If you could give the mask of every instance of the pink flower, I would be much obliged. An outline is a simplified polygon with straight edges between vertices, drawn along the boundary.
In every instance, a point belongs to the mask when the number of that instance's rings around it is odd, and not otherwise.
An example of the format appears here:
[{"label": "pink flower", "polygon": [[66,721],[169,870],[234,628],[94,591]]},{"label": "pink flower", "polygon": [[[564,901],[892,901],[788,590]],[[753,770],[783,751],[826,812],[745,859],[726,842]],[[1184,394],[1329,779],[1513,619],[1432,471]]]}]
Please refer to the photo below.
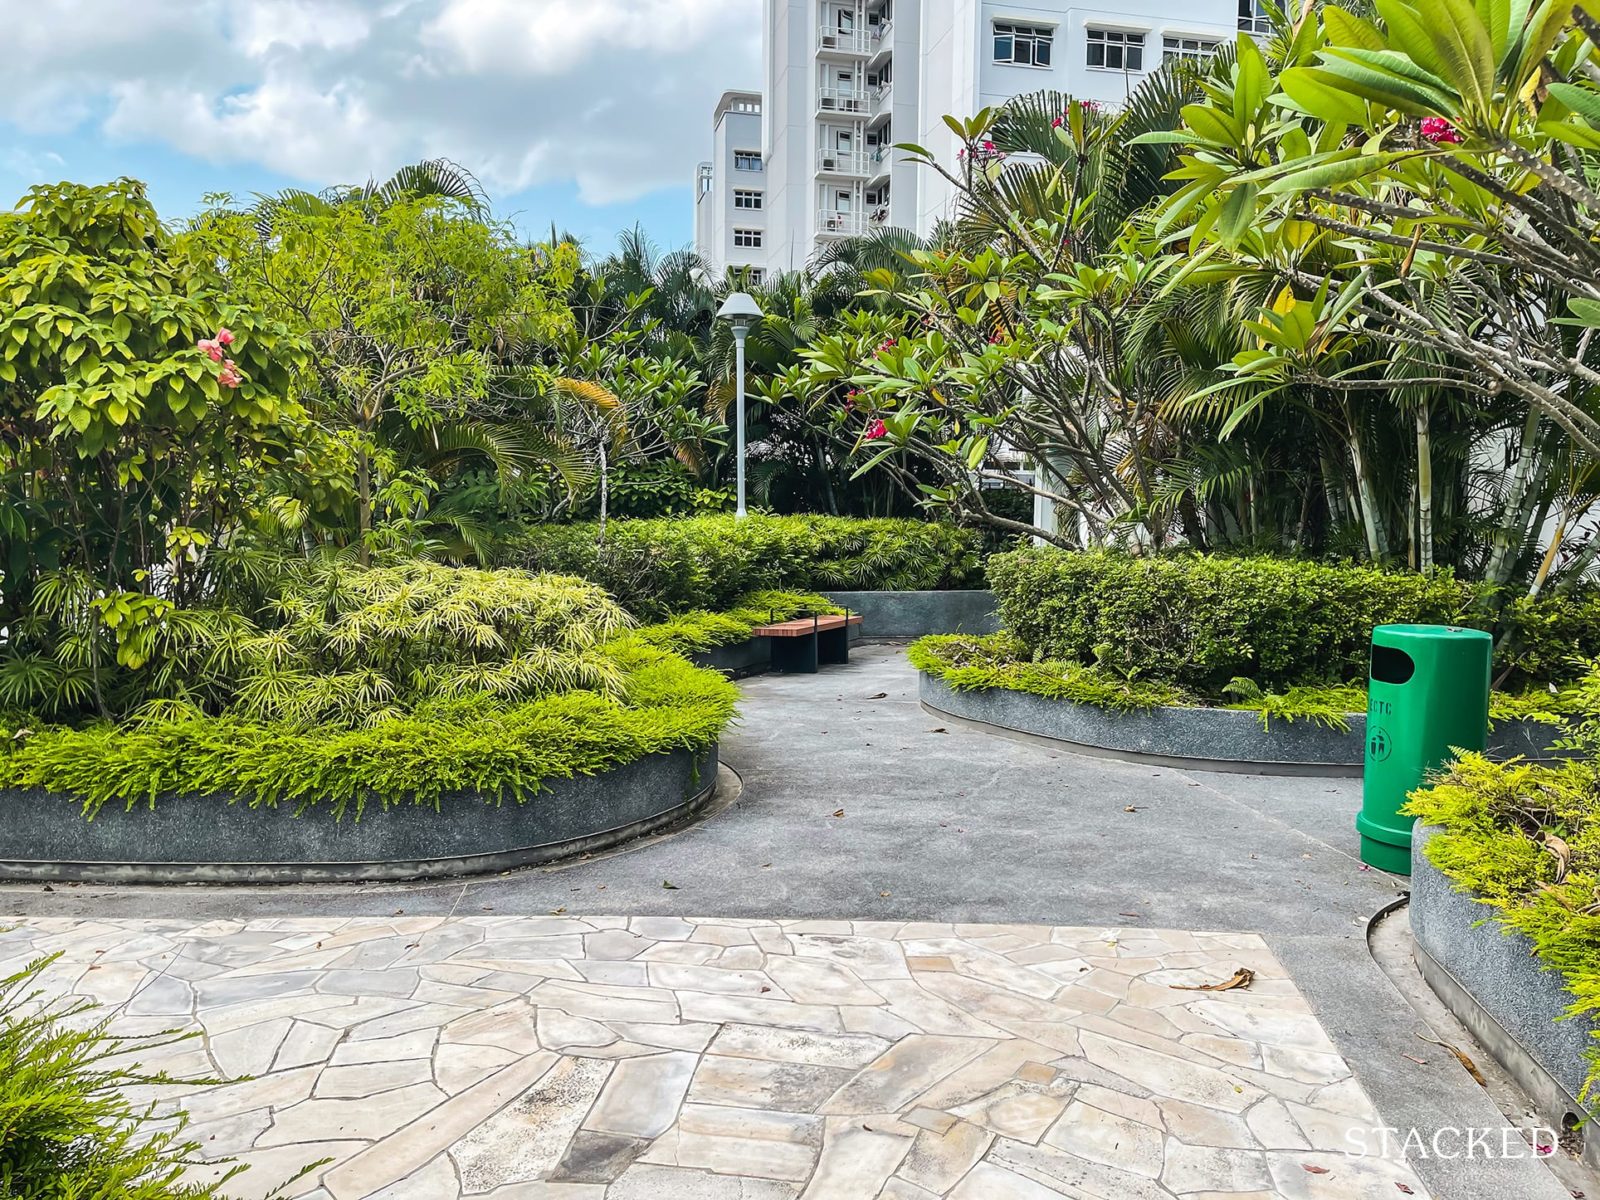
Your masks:
[{"label": "pink flower", "polygon": [[1464,139],[1449,120],[1439,117],[1431,117],[1423,120],[1420,127],[1421,137],[1436,144],[1460,144]]},{"label": "pink flower", "polygon": [[895,339],[891,338],[881,343],[876,352],[876,356],[880,356],[894,349],[896,345]]},{"label": "pink flower", "polygon": [[1052,128],[1061,128],[1064,123],[1064,118],[1059,116],[1053,119],[1052,124]]},{"label": "pink flower", "polygon": [[196,344],[197,348],[208,355],[213,362],[220,362],[223,357],[222,345],[216,339],[199,339]]},{"label": "pink flower", "polygon": [[988,340],[991,345],[998,345],[1003,344],[1006,340],[1004,331],[996,331]]},{"label": "pink flower", "polygon": [[884,422],[881,420],[874,420],[867,428],[864,435],[866,440],[877,440],[886,436],[887,432]]},{"label": "pink flower", "polygon": [[231,359],[226,361],[222,370],[218,376],[218,383],[228,388],[237,388],[242,382],[242,377],[237,371],[235,362]]},{"label": "pink flower", "polygon": [[235,336],[232,331],[225,327],[220,327],[216,336],[216,341],[223,346],[231,346],[235,340]]}]

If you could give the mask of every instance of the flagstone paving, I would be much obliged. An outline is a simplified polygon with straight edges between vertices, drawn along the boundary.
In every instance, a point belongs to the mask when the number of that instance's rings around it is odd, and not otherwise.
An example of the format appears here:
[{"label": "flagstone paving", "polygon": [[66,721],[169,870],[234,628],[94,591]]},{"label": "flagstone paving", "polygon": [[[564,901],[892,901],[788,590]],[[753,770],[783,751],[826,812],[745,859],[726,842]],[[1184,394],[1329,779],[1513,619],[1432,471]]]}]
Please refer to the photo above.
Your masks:
[{"label": "flagstone paving", "polygon": [[[202,1035],[142,1057],[146,1067],[253,1079],[181,1094],[150,1088],[164,1113],[181,1102],[206,1153],[252,1165],[231,1189],[248,1200],[313,1162],[321,1163],[286,1193],[314,1200],[492,1197],[496,1200],[847,1200],[852,1197],[971,1200],[1067,1196],[1111,1200],[1427,1195],[1404,1162],[1347,1155],[1350,1134],[1380,1125],[1370,1099],[1264,940],[1252,934],[997,925],[659,917],[397,916],[303,917],[248,921],[22,919],[0,932],[0,973],[48,953],[45,988],[109,1005],[120,1033],[186,1028]],[[1255,974],[1244,989],[1194,990],[1228,980],[1242,967]]]}]

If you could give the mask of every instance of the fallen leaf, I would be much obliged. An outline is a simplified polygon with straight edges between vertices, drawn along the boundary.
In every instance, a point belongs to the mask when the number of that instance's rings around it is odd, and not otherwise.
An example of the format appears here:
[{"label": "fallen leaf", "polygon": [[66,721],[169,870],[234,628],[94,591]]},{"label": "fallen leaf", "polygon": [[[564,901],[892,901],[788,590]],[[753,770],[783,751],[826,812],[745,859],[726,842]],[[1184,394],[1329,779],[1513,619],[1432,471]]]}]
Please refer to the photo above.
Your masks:
[{"label": "fallen leaf", "polygon": [[1453,1055],[1479,1086],[1487,1088],[1488,1084],[1486,1079],[1471,1058],[1458,1048],[1446,1042],[1428,1038],[1419,1033],[1415,1035],[1421,1040],[1440,1047]]},{"label": "fallen leaf", "polygon": [[888,898],[892,895],[890,891],[880,891],[879,894],[880,898]]},{"label": "fallen leaf", "polygon": [[1139,806],[1129,805],[1125,806],[1123,811],[1127,813],[1136,813],[1141,810]]},{"label": "fallen leaf", "polygon": [[885,692],[881,692],[868,697],[866,698],[870,700],[878,700],[886,698],[889,694]]},{"label": "fallen leaf", "polygon": [[677,886],[663,879],[662,888],[666,890],[679,890]]},{"label": "fallen leaf", "polygon": [[551,915],[563,915],[567,910],[565,905],[554,909],[549,910]]},{"label": "fallen leaf", "polygon": [[929,731],[932,733],[941,734],[947,733],[946,727],[937,727]]},{"label": "fallen leaf", "polygon": [[1168,985],[1175,990],[1194,990],[1214,992],[1249,988],[1255,979],[1255,972],[1249,968],[1239,967],[1233,976],[1223,982],[1203,985]]},{"label": "fallen leaf", "polygon": [[1402,1057],[1419,1065],[1427,1065],[1427,1060],[1410,1054],[1402,1054]]},{"label": "fallen leaf", "polygon": [[50,884],[45,884],[42,889],[43,892],[50,893],[54,893],[54,889]]},{"label": "fallen leaf", "polygon": [[1567,843],[1556,835],[1546,832],[1543,841],[1544,849],[1556,858],[1556,873],[1554,883],[1561,883],[1567,874],[1570,863],[1571,851]]},{"label": "fallen leaf", "polygon": [[1317,1175],[1324,1175],[1330,1173],[1330,1169],[1325,1167],[1311,1164],[1301,1164],[1303,1170],[1307,1173]]},{"label": "fallen leaf", "polygon": [[832,815],[836,818],[843,818],[846,814],[845,809],[841,808],[834,811]]},{"label": "fallen leaf", "polygon": [[417,948],[421,943],[410,943],[405,946],[405,949]]},{"label": "fallen leaf", "polygon": [[394,911],[394,915],[403,915],[405,910],[402,908],[398,908]]},{"label": "fallen leaf", "polygon": [[771,991],[773,989],[769,986],[764,985],[760,987],[759,992],[763,994]]},{"label": "fallen leaf", "polygon": [[1131,918],[1142,918],[1142,914],[1137,912],[1128,911],[1126,912],[1120,912],[1118,915]]},{"label": "fallen leaf", "polygon": [[761,869],[768,869],[773,865],[769,862],[767,863],[761,864]]},{"label": "fallen leaf", "polygon": [[1404,1194],[1410,1195],[1414,1194],[1414,1190],[1408,1185],[1402,1182],[1396,1182],[1395,1187]]}]

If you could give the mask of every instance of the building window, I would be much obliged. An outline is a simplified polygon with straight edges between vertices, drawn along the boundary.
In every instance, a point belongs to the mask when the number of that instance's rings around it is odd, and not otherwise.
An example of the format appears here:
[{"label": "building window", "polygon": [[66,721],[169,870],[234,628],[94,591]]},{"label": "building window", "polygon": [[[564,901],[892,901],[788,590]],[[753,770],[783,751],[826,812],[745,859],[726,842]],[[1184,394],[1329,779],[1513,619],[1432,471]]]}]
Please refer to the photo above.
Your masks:
[{"label": "building window", "polygon": [[996,63],[1044,67],[1050,67],[1054,29],[1047,27],[996,21],[994,25],[994,59]]},{"label": "building window", "polygon": [[1272,22],[1260,0],[1238,0],[1238,29],[1256,36],[1271,34],[1272,30]]},{"label": "building window", "polygon": [[758,287],[764,283],[765,273],[763,269],[759,268],[749,268],[746,272],[746,276],[749,284]]},{"label": "building window", "polygon": [[763,193],[759,191],[736,189],[733,193],[733,201],[735,209],[758,210],[763,209]]},{"label": "building window", "polygon": [[1194,61],[1205,61],[1217,52],[1220,42],[1215,39],[1181,36],[1164,36],[1163,41],[1163,59],[1184,59]]},{"label": "building window", "polygon": [[736,248],[753,249],[760,249],[763,244],[763,234],[761,230],[735,228],[733,232],[733,244]]},{"label": "building window", "polygon": [[1145,34],[1093,28],[1088,28],[1087,33],[1087,63],[1088,67],[1131,72],[1143,71],[1142,57]]},{"label": "building window", "polygon": [[763,170],[762,158],[759,152],[735,150],[734,155],[734,170],[758,172]]}]

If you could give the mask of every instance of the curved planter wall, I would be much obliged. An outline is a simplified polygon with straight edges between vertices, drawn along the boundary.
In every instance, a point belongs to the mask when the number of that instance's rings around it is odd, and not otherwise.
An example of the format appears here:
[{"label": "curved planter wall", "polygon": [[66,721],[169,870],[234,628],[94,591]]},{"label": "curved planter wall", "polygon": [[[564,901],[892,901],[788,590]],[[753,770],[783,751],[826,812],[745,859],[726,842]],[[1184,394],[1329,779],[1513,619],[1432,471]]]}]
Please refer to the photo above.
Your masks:
[{"label": "curved planter wall", "polygon": [[[1424,847],[1438,829],[1419,825],[1413,838],[1409,920],[1414,938],[1416,962],[1428,984],[1450,1010],[1495,1057],[1533,1101],[1540,1115],[1552,1129],[1560,1130],[1568,1115],[1584,1113],[1576,1098],[1586,1077],[1585,1052],[1598,1045],[1591,1032],[1600,1026],[1583,1018],[1559,1020],[1574,1000],[1557,973],[1543,970],[1531,953],[1531,943],[1521,934],[1506,935],[1489,910],[1467,893],[1460,892],[1425,858]],[[1585,1137],[1584,1159],[1600,1167],[1600,1137]]]},{"label": "curved planter wall", "polygon": [[368,809],[362,820],[334,821],[330,811],[315,806],[297,818],[292,806],[252,808],[220,796],[171,796],[129,811],[107,804],[92,821],[84,821],[79,803],[57,793],[0,790],[5,819],[0,825],[0,879],[136,882],[292,882],[440,878],[533,865],[604,849],[691,816],[709,801],[716,786],[718,762],[715,748],[698,759],[687,751],[645,757],[601,775],[550,781],[548,789],[524,802],[486,802],[474,793],[444,796],[439,808],[407,805]]},{"label": "curved planter wall", "polygon": [[831,591],[822,593],[832,602],[863,616],[862,635],[869,639],[910,639],[932,634],[968,633],[985,634],[998,632],[1000,625],[994,593],[986,590],[962,591]]},{"label": "curved planter wall", "polygon": [[[1171,707],[1123,713],[1006,689],[959,692],[924,672],[919,675],[919,694],[924,707],[941,714],[990,728],[1067,743],[1084,752],[1126,759],[1215,771],[1278,774],[1360,775],[1364,761],[1365,716],[1351,715],[1348,731],[1302,722],[1276,722],[1264,729],[1257,713],[1237,710]],[[1502,722],[1496,727],[1488,750],[1497,757],[1538,757],[1554,735],[1549,726],[1531,722]]]}]

